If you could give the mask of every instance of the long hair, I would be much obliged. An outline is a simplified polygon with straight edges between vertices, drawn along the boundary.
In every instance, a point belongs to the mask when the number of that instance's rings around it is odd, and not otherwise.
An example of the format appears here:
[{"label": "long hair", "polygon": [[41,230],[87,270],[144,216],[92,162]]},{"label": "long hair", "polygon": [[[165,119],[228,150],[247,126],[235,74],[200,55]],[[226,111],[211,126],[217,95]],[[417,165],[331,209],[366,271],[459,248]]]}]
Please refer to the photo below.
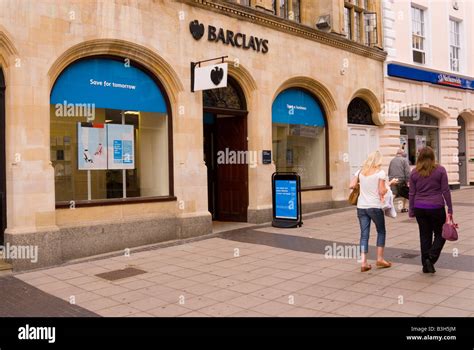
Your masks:
[{"label": "long hair", "polygon": [[416,164],[416,170],[419,175],[423,177],[429,176],[438,165],[435,160],[435,155],[433,149],[428,146],[421,149],[418,156]]},{"label": "long hair", "polygon": [[370,169],[378,169],[381,167],[382,163],[382,155],[377,149],[377,151],[370,153],[362,166],[361,173],[366,176]]}]

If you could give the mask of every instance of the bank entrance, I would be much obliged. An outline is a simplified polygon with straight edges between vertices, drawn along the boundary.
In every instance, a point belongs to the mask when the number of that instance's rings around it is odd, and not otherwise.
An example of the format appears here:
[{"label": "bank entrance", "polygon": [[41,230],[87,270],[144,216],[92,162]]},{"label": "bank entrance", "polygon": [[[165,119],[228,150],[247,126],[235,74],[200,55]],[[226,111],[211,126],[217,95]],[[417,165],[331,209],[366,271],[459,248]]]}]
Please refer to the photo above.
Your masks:
[{"label": "bank entrance", "polygon": [[207,169],[208,201],[208,208],[213,220],[247,222],[248,194],[248,165],[249,159],[247,143],[247,111],[245,99],[241,89],[235,80],[229,77],[228,87],[203,91],[204,119],[203,117],[204,159]]}]

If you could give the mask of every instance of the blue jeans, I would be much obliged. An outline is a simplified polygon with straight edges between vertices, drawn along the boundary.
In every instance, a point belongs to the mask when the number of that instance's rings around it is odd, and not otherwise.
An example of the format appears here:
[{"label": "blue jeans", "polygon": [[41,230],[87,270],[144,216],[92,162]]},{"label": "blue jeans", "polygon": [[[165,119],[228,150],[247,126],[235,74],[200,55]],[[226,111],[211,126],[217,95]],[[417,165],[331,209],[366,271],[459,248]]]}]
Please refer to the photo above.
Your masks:
[{"label": "blue jeans", "polygon": [[368,249],[370,232],[370,228],[371,220],[374,221],[376,227],[377,233],[377,247],[384,247],[385,245],[386,232],[385,225],[385,219],[383,210],[378,208],[373,208],[363,209],[357,208],[357,215],[359,220],[361,232],[360,245],[361,249],[361,253],[368,253]]}]

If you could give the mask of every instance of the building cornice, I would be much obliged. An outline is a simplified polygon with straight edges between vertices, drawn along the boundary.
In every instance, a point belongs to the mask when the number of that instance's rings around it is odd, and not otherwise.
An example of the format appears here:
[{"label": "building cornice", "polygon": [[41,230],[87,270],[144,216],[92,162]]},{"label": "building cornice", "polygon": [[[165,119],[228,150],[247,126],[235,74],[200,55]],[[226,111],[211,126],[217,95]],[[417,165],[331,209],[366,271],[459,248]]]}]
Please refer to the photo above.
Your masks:
[{"label": "building cornice", "polygon": [[326,33],[295,22],[274,16],[246,6],[225,2],[221,0],[176,0],[176,1],[212,11],[224,15],[257,24],[276,30],[340,49],[365,57],[380,61],[384,61],[386,57],[386,52],[380,49],[366,46],[347,39],[336,34]]}]

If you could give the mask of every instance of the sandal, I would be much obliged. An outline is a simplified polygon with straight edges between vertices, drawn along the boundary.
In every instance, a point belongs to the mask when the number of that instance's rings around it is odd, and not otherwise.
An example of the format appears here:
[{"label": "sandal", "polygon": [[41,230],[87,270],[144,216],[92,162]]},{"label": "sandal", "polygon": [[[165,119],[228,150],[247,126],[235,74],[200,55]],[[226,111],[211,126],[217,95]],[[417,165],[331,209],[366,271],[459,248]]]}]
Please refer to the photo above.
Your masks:
[{"label": "sandal", "polygon": [[361,266],[361,272],[365,272],[371,270],[372,266],[369,264],[365,266]]},{"label": "sandal", "polygon": [[377,261],[376,264],[377,268],[388,268],[392,266],[392,263],[391,262],[383,261]]}]

